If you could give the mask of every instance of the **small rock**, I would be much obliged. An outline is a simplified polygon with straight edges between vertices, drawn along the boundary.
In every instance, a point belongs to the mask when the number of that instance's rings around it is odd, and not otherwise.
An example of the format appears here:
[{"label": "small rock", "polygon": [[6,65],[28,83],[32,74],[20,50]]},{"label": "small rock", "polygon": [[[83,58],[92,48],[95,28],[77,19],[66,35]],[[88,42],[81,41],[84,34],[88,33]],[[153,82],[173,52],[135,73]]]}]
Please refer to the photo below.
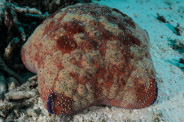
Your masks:
[{"label": "small rock", "polygon": [[20,110],[19,109],[15,109],[14,112],[15,115],[18,119],[20,116]]},{"label": "small rock", "polygon": [[157,19],[162,22],[165,23],[167,23],[167,21],[164,16],[161,16],[161,15],[157,13]]},{"label": "small rock", "polygon": [[29,91],[33,88],[36,88],[38,84],[37,80],[37,76],[32,76],[34,77],[29,78],[27,82],[26,82],[16,89],[18,91]]},{"label": "small rock", "polygon": [[37,92],[36,94],[36,91],[32,91],[34,90],[30,91],[15,91],[9,92],[5,94],[5,98],[8,100],[19,100],[24,99],[31,98],[35,96],[36,96]]},{"label": "small rock", "polygon": [[40,109],[36,109],[30,108],[28,109],[27,110],[27,114],[28,116],[37,117],[41,114],[41,110]]},{"label": "small rock", "polygon": [[8,87],[8,91],[12,90],[16,88],[18,84],[18,82],[15,78],[11,77],[9,77],[8,79],[7,77]]},{"label": "small rock", "polygon": [[4,112],[0,110],[0,116],[4,118],[7,116],[7,112]]},{"label": "small rock", "polygon": [[181,36],[183,32],[183,28],[181,27],[179,23],[178,22],[176,27],[174,27],[174,28],[176,32],[177,35]]}]

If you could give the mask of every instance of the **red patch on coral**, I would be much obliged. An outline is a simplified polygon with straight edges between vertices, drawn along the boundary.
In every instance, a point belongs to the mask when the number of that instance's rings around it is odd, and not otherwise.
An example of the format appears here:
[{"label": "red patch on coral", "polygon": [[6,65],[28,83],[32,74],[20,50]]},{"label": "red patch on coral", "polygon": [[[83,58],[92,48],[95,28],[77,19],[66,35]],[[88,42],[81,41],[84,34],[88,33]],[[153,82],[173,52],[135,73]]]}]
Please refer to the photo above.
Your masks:
[{"label": "red patch on coral", "polygon": [[65,30],[66,31],[68,32],[66,33],[73,35],[77,33],[84,33],[85,31],[83,26],[81,26],[79,21],[73,20],[73,21],[65,23],[64,23],[63,27]]},{"label": "red patch on coral", "polygon": [[[52,20],[45,28],[42,35],[43,38],[43,36],[48,34],[48,32],[52,32],[49,30],[55,31],[61,27],[59,25],[55,25],[57,22],[54,20]],[[66,14],[67,13],[62,13],[61,17],[57,20],[59,21],[63,21],[62,20]],[[55,12],[52,16],[54,17],[56,14]],[[49,17],[50,20],[52,17]],[[44,24],[44,23],[45,22],[41,23]]]},{"label": "red patch on coral", "polygon": [[68,36],[64,36],[60,37],[57,41],[57,47],[64,53],[69,53],[74,50],[77,46],[77,44],[73,39]]}]

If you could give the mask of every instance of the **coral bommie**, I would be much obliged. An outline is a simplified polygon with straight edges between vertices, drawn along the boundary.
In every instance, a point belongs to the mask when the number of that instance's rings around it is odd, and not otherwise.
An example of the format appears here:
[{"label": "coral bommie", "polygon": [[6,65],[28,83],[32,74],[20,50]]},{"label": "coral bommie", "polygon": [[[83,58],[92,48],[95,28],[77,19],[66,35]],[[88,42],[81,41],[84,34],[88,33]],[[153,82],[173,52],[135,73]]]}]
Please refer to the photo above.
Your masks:
[{"label": "coral bommie", "polygon": [[134,23],[132,19],[118,10],[96,4],[78,4],[74,6],[70,6],[55,13],[48,18],[39,26],[37,28],[22,48],[22,60],[27,68],[38,75],[39,85],[39,91],[42,99],[46,107],[50,113],[59,114],[70,114],[86,108],[93,105],[99,105],[103,104],[113,106],[131,109],[143,108],[150,105],[155,101],[157,94],[157,88],[155,78],[155,71],[149,52],[149,41],[147,33]]}]

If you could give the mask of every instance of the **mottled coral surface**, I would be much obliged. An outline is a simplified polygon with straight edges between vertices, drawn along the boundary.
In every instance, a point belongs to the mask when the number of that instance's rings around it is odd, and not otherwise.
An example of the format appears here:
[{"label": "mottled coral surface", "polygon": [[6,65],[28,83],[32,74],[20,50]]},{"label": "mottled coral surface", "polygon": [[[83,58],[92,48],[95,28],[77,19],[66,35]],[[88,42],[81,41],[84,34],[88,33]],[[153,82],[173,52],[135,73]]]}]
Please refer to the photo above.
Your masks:
[{"label": "mottled coral surface", "polygon": [[45,106],[50,113],[59,114],[71,114],[93,105],[105,105],[125,108],[128,109],[135,109],[147,107],[155,101],[157,94],[157,88],[155,78],[155,71],[149,52],[149,41],[147,33],[134,23],[132,19],[118,10],[96,4],[76,4],[78,5],[68,7],[60,10],[49,17],[39,26],[37,28],[22,48],[22,60],[27,68],[38,75],[39,89],[40,94]]}]

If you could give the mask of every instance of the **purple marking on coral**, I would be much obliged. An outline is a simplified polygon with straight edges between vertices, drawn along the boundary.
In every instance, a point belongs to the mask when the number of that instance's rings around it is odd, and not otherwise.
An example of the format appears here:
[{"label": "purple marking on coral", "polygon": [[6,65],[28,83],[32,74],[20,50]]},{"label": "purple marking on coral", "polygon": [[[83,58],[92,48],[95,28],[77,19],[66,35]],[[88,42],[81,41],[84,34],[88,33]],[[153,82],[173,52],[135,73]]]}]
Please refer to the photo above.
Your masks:
[{"label": "purple marking on coral", "polygon": [[54,114],[53,109],[53,102],[54,104],[53,99],[53,95],[51,93],[48,97],[47,103],[48,111],[49,113]]}]

